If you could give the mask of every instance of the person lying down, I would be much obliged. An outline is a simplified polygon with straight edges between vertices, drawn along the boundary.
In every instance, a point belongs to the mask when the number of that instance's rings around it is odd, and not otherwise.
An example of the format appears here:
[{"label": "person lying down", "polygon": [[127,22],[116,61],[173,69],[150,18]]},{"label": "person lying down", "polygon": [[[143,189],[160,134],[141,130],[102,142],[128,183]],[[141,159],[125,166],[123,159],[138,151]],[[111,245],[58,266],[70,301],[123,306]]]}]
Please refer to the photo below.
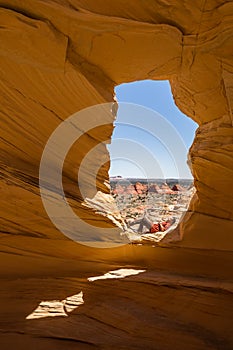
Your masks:
[{"label": "person lying down", "polygon": [[136,232],[140,234],[146,233],[150,233],[163,232],[167,230],[175,223],[176,219],[173,217],[163,221],[153,222],[145,215],[143,218],[129,222],[128,221],[128,225],[132,230],[136,231],[135,230],[133,227],[136,225],[138,225]]}]

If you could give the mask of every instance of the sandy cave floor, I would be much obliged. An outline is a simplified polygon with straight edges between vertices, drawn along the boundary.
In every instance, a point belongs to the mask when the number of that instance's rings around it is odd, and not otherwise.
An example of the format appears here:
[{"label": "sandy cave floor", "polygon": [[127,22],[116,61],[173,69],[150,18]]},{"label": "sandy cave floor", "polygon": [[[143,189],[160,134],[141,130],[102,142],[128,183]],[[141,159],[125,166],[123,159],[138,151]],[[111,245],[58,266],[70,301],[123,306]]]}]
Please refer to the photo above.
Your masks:
[{"label": "sandy cave floor", "polygon": [[[3,279],[1,285],[1,299],[4,303],[1,307],[1,349],[11,349],[16,342],[19,349],[31,346],[36,349],[74,349],[91,349],[95,347],[102,349],[162,349],[207,349],[231,349],[233,344],[232,336],[233,306],[233,276],[229,276],[229,271],[223,271],[222,266],[228,266],[233,254],[225,252],[223,257],[220,252],[162,248],[146,246],[128,246],[124,247],[125,263],[119,265],[117,249],[112,250],[112,262],[109,266],[107,253],[100,249],[97,255],[92,254],[80,260],[71,258],[69,265],[57,258],[44,261],[44,268],[39,266],[32,272],[31,267],[36,257],[28,257],[27,272],[24,268],[25,277],[15,278],[12,270],[12,277]],[[34,312],[43,300],[45,306],[40,318],[26,318]],[[54,310],[53,305],[68,299],[70,308],[66,315],[59,306]],[[14,256],[15,267],[23,261],[26,257]],[[128,271],[139,274],[124,273]],[[114,273],[114,278],[108,278]],[[52,267],[56,264],[56,271]],[[82,297],[80,303],[80,292]]]}]

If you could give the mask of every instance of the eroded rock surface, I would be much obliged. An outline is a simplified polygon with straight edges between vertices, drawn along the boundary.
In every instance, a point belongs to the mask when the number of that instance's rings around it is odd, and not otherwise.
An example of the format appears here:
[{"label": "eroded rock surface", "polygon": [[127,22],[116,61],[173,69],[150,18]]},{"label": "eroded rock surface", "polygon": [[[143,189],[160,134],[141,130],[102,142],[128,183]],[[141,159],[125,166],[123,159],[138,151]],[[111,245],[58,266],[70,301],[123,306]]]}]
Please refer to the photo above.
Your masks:
[{"label": "eroded rock surface", "polygon": [[[231,181],[233,173],[233,121],[232,117],[233,95],[233,5],[232,1],[211,0],[157,1],[53,0],[49,1],[35,0],[0,0],[0,29],[1,167],[2,176],[1,183],[1,276],[5,277],[1,299],[3,320],[2,331],[3,348],[28,347],[59,349],[67,342],[70,348],[88,349],[93,347],[127,349],[161,348],[194,349],[232,349],[232,291],[218,286],[232,281],[233,219],[233,189]],[[177,239],[184,237],[176,249],[126,246],[108,250],[85,247],[71,241],[59,232],[49,219],[43,207],[38,187],[40,159],[47,140],[57,126],[71,115],[86,107],[113,100],[113,90],[115,85],[141,79],[169,79],[176,104],[185,113],[200,124],[189,157],[197,191],[184,220],[175,234]],[[108,142],[112,134],[114,115],[104,126],[89,130],[73,146],[64,162],[63,183],[69,203],[82,219],[98,226],[112,227],[110,223],[81,206],[82,196],[77,186],[77,172],[85,155],[101,142]],[[67,296],[75,295],[81,291],[84,293],[84,304],[66,319],[24,320],[43,300],[65,300]],[[89,288],[88,277],[126,266],[152,269],[152,276],[142,280],[137,276],[121,281],[98,281]],[[95,164],[101,163],[96,182],[97,190],[107,191],[104,182],[108,175],[109,158],[104,143],[92,159]],[[163,287],[156,277],[161,269],[170,281],[173,271],[184,281],[191,278],[190,285],[164,282]],[[86,189],[93,176],[91,169],[86,167]],[[204,286],[196,282],[194,276],[205,277]],[[82,306],[83,310],[81,319],[78,313]],[[169,328],[172,337],[166,336]],[[211,280],[211,288],[205,285]]]}]

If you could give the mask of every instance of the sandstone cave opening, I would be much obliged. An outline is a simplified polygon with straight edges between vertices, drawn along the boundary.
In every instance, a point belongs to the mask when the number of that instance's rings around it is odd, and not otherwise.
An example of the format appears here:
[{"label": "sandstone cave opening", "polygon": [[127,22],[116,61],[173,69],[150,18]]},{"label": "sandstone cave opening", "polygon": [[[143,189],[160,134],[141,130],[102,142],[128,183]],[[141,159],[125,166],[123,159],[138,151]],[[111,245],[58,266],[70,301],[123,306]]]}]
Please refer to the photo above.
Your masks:
[{"label": "sandstone cave opening", "polygon": [[111,192],[123,217],[129,227],[143,236],[148,237],[148,231],[155,234],[157,240],[162,239],[167,232],[173,230],[181,220],[188,207],[191,198],[195,190],[191,171],[187,163],[188,150],[192,143],[197,124],[181,112],[175,105],[168,81],[160,81],[145,80],[120,85],[115,88],[115,92],[118,105],[118,110],[111,144],[108,148],[110,154],[111,164],[109,172]]}]

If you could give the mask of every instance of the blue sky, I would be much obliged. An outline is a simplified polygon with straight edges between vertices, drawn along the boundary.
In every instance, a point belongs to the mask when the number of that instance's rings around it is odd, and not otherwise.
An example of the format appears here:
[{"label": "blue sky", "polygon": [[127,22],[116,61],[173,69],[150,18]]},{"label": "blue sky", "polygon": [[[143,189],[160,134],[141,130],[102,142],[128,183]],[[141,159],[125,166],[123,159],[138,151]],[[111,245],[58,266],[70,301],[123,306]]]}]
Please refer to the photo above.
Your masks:
[{"label": "blue sky", "polygon": [[119,108],[112,138],[112,143],[108,147],[110,154],[111,161],[110,176],[120,175],[124,177],[169,178],[192,178],[191,173],[186,163],[188,150],[192,143],[197,125],[189,118],[179,111],[174,102],[171,92],[170,86],[168,81],[157,81],[147,80],[117,86],[115,90],[119,104]]}]

